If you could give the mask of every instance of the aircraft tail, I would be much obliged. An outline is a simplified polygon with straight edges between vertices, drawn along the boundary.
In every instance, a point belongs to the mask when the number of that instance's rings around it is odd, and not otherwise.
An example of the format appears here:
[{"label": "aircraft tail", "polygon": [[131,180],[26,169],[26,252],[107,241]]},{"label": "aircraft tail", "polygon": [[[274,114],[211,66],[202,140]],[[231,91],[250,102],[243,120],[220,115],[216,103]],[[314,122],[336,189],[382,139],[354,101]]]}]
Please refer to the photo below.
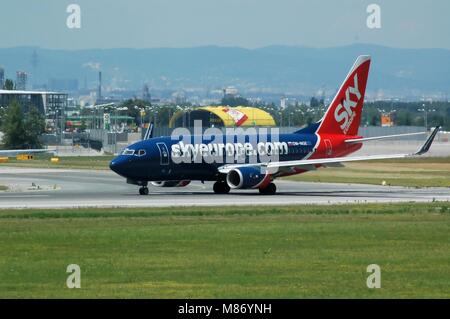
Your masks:
[{"label": "aircraft tail", "polygon": [[357,135],[361,119],[363,105],[365,92],[369,70],[371,60],[370,56],[359,56],[347,76],[323,117],[320,121],[298,131],[295,133],[305,133],[332,134]]}]

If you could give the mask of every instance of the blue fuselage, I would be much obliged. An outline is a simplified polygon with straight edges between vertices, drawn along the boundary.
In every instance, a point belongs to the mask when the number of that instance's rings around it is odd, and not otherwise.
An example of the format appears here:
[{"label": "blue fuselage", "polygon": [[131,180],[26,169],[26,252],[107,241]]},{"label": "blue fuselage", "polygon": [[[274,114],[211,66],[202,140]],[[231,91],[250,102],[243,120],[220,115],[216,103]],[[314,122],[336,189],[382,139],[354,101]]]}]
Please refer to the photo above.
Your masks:
[{"label": "blue fuselage", "polygon": [[120,175],[132,181],[142,182],[168,180],[217,180],[221,179],[218,167],[228,164],[257,163],[271,161],[279,161],[300,160],[313,152],[318,138],[315,134],[280,134],[275,141],[270,134],[263,142],[258,136],[224,136],[219,139],[213,135],[210,139],[201,135],[188,138],[159,137],[137,142],[129,146],[109,164],[111,169]]}]

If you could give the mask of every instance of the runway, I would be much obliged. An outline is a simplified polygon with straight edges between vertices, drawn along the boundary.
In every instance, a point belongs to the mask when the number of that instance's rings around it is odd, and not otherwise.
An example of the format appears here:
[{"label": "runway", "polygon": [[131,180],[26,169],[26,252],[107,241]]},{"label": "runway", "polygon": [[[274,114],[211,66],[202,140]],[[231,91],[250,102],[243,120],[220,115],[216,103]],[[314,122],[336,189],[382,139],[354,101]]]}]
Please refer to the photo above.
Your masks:
[{"label": "runway", "polygon": [[257,190],[232,190],[230,194],[224,195],[215,195],[212,190],[212,183],[193,182],[190,186],[179,188],[164,188],[149,186],[150,193],[147,197],[138,195],[138,187],[126,184],[124,179],[109,171],[76,170],[62,169],[43,169],[0,167],[0,184],[10,187],[7,191],[0,191],[0,209],[11,208],[63,208],[86,207],[154,207],[189,206],[259,205],[294,205],[317,204],[360,203],[389,202],[413,202],[450,201],[450,188],[413,188],[370,185],[298,182],[276,180],[278,194],[273,196],[260,196]]}]

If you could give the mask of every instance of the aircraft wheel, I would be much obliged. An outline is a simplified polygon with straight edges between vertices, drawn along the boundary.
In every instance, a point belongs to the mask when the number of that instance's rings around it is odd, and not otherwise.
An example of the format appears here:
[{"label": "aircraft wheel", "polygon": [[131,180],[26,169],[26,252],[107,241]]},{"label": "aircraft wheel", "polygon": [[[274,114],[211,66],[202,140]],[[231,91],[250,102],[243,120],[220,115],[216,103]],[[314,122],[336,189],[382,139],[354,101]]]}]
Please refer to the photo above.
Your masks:
[{"label": "aircraft wheel", "polygon": [[265,195],[275,195],[276,193],[276,185],[274,183],[270,183],[267,187],[259,189],[260,194]]},{"label": "aircraft wheel", "polygon": [[223,182],[223,194],[228,194],[230,192],[230,188],[226,182]]},{"label": "aircraft wheel", "polygon": [[214,193],[219,194],[227,194],[230,192],[230,188],[227,183],[223,182],[215,182],[213,186]]},{"label": "aircraft wheel", "polygon": [[142,195],[148,195],[149,193],[149,189],[146,187],[143,187],[139,188],[139,194]]}]

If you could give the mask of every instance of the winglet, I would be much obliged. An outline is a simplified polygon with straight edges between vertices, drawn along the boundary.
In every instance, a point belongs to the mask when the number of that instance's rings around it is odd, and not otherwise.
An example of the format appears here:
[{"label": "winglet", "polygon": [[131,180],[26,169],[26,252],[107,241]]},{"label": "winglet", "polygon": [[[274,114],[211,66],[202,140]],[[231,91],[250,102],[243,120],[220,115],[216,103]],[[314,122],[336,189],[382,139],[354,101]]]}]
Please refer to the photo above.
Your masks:
[{"label": "winglet", "polygon": [[413,155],[421,155],[427,153],[434,139],[441,127],[440,126],[436,126],[432,133],[421,147],[421,148],[416,151]]}]

